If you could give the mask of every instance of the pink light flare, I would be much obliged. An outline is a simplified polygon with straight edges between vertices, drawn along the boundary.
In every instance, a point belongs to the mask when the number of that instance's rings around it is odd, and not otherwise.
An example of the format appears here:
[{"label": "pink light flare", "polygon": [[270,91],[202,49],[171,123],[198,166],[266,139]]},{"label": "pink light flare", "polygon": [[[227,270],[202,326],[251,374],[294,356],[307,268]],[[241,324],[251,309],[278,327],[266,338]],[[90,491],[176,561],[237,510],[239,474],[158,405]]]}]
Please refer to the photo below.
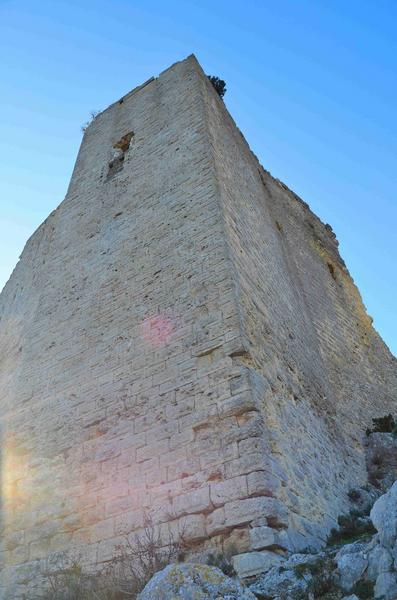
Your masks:
[{"label": "pink light flare", "polygon": [[167,345],[170,341],[177,327],[176,319],[164,313],[159,313],[159,314],[146,318],[141,325],[141,336],[148,344],[156,348]]}]

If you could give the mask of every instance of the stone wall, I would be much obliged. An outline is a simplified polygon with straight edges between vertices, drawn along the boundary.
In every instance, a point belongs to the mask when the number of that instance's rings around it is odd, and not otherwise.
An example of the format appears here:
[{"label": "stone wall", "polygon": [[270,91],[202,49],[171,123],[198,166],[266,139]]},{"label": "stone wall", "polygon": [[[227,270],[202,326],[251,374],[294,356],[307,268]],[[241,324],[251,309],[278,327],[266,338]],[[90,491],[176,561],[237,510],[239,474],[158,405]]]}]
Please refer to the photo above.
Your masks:
[{"label": "stone wall", "polygon": [[260,167],[193,56],[132,91],[99,115],[86,130],[66,198],[28,241],[18,265],[0,297],[0,398],[2,461],[2,500],[1,523],[2,595],[17,598],[32,587],[47,560],[60,551],[78,552],[85,565],[112,559],[127,535],[141,529],[146,513],[150,513],[165,539],[182,531],[192,550],[234,543],[240,552],[257,547],[258,534],[277,532],[280,547],[304,543],[325,532],[345,505],[346,486],[365,477],[361,433],[372,417],[391,409],[395,370],[392,357],[371,326],[357,292],[339,256],[333,234],[293,194]]},{"label": "stone wall", "polygon": [[226,233],[233,269],[244,344],[237,361],[246,371],[256,406],[256,419],[262,423],[262,433],[251,440],[250,452],[267,455],[265,473],[272,477],[271,490],[284,503],[289,513],[290,542],[298,547],[325,538],[336,517],[348,508],[347,489],[364,483],[367,477],[363,447],[363,434],[373,416],[395,411],[397,404],[397,376],[396,361],[373,327],[359,294],[338,251],[338,243],[330,226],[322,223],[302,200],[262,168],[222,103],[210,92],[207,97],[207,108]]}]

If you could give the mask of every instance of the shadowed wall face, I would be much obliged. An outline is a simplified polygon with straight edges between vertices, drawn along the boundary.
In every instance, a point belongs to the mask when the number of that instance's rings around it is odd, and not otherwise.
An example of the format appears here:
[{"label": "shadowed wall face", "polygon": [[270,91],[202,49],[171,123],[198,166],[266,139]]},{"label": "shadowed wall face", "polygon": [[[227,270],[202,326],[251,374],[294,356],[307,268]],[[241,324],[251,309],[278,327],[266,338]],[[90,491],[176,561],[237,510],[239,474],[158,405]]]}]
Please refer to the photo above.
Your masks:
[{"label": "shadowed wall face", "polygon": [[282,549],[323,537],[346,504],[346,487],[365,478],[360,436],[369,418],[392,408],[393,360],[369,323],[358,294],[338,254],[333,236],[309,210],[259,166],[193,56],[132,92],[100,114],[86,131],[66,198],[29,240],[21,259],[0,298],[0,383],[2,439],[2,587],[15,597],[32,588],[45,561],[60,551],[79,552],[85,565],[112,559],[127,535],[140,530],[149,511],[162,536],[183,532],[192,552],[209,546],[224,549],[233,542],[240,552],[255,548],[259,528],[266,527]]},{"label": "shadowed wall face", "polygon": [[374,329],[356,288],[338,251],[338,243],[330,226],[322,223],[303,201],[261,167],[228,113],[212,94],[207,95],[207,109],[226,234],[232,263],[246,353],[240,359],[248,371],[254,400],[263,419],[267,451],[274,459],[273,475],[279,480],[278,496],[288,509],[290,529],[324,540],[338,515],[348,509],[346,491],[367,479],[362,440],[367,425],[373,416],[395,411],[397,383],[396,361]]}]

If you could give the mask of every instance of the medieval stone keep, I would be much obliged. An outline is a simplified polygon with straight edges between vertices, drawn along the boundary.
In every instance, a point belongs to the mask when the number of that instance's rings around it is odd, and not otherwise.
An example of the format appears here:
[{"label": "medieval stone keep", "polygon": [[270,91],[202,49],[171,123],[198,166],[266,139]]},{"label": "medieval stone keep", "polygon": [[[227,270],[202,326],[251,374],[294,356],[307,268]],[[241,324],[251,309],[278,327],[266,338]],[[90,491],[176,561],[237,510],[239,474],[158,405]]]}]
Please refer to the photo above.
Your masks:
[{"label": "medieval stone keep", "polygon": [[32,586],[45,560],[59,552],[78,552],[85,564],[110,560],[128,534],[141,530],[146,513],[163,532],[183,533],[191,552],[234,545],[238,553],[278,548],[295,549],[322,544],[338,515],[348,508],[347,488],[365,483],[366,474],[362,435],[372,418],[395,410],[396,362],[373,327],[337,247],[335,236],[293,192],[261,167],[193,55],[126,95],[95,118],[86,130],[66,198],[32,236],[0,298],[1,530],[1,597],[20,597]]}]

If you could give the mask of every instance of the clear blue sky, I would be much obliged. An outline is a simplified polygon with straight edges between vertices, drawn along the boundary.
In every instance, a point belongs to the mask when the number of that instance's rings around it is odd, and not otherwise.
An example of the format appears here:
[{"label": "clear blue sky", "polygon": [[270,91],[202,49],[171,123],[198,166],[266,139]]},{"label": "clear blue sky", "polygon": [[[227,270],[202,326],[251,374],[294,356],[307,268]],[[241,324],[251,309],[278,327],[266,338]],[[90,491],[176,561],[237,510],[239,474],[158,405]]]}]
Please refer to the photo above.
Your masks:
[{"label": "clear blue sky", "polygon": [[396,294],[397,290],[396,255],[397,126],[396,111],[397,83],[397,0],[327,0],[243,0],[126,1],[80,0],[0,0],[0,289],[7,280],[28,237],[64,197],[81,138],[80,128],[92,109],[102,109],[134,87],[194,51],[206,72],[219,75],[227,81],[226,104],[264,167],[298,193],[324,221],[332,225],[338,237],[342,253],[377,328],[391,348],[397,354]]}]

